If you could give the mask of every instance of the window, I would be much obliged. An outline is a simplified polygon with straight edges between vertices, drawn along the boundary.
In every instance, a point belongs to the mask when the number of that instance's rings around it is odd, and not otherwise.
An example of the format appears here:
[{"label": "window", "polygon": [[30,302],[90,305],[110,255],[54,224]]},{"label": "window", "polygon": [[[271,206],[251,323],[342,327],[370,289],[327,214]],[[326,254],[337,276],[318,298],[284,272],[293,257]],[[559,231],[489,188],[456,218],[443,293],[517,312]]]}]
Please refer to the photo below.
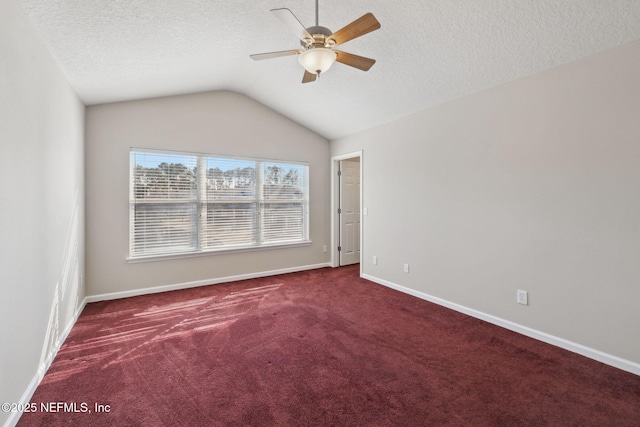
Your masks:
[{"label": "window", "polygon": [[132,149],[130,161],[130,259],[164,255],[187,254],[308,243],[308,164],[268,160],[231,158],[196,154],[164,152]]}]

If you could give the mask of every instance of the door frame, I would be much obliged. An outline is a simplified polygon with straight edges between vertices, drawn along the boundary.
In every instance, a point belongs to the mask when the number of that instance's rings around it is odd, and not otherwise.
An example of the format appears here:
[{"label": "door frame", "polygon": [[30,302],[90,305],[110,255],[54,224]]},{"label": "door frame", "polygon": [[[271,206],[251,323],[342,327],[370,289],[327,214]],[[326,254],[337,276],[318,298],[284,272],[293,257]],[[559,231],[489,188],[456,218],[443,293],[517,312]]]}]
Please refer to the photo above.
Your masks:
[{"label": "door frame", "polygon": [[339,267],[339,253],[337,249],[340,238],[340,218],[337,211],[340,201],[340,187],[337,173],[339,169],[339,161],[349,159],[360,158],[360,275],[362,275],[363,232],[363,223],[362,219],[363,213],[363,190],[364,182],[363,178],[364,164],[363,149],[355,152],[345,154],[332,157],[331,162],[331,247],[331,267]]}]

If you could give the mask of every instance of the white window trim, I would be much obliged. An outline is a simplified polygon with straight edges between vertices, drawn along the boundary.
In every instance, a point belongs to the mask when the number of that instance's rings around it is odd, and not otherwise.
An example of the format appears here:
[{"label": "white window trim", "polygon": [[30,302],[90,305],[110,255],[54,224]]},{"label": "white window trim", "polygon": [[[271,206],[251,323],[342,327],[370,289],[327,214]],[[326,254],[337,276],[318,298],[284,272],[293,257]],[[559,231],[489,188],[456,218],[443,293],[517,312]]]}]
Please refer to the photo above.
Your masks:
[{"label": "white window trim", "polygon": [[[216,255],[221,254],[236,253],[289,248],[308,246],[312,244],[309,235],[310,223],[309,219],[310,211],[310,199],[309,166],[308,162],[293,161],[289,160],[229,156],[207,153],[201,153],[161,150],[132,147],[129,152],[130,160],[129,192],[130,196],[129,209],[129,253],[126,259],[129,263],[137,263]],[[206,187],[202,187],[202,180],[206,180],[206,174],[198,174],[198,202],[197,247],[192,250],[132,256],[132,243],[131,238],[136,204],[133,197],[133,180],[135,165],[132,160],[134,152],[146,152],[154,154],[197,156],[198,170],[207,170],[201,166],[206,163],[207,158],[214,158],[256,162],[257,189],[262,193],[263,163],[277,163],[304,166],[305,175],[304,179],[306,190],[304,194],[303,235],[303,240],[231,246],[216,248],[203,248],[202,220],[206,221],[206,207],[204,216],[201,210],[207,203],[202,193],[206,193]],[[260,213],[263,203],[270,203],[264,200],[261,194],[256,194],[255,202],[258,210],[258,218],[254,232],[259,243],[260,241],[261,227],[264,219]]]}]

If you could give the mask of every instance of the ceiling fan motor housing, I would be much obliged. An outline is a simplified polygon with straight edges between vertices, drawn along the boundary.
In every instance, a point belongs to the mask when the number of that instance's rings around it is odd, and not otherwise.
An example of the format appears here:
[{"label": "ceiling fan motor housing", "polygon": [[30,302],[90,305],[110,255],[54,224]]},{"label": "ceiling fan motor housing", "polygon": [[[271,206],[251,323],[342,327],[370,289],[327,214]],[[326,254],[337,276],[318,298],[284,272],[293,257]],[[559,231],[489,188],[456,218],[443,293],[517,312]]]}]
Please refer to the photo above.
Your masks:
[{"label": "ceiling fan motor housing", "polygon": [[326,27],[318,26],[314,26],[306,29],[308,33],[312,35],[313,40],[306,38],[301,41],[301,45],[306,49],[320,47],[331,47],[335,45],[335,41],[329,37],[334,33]]}]

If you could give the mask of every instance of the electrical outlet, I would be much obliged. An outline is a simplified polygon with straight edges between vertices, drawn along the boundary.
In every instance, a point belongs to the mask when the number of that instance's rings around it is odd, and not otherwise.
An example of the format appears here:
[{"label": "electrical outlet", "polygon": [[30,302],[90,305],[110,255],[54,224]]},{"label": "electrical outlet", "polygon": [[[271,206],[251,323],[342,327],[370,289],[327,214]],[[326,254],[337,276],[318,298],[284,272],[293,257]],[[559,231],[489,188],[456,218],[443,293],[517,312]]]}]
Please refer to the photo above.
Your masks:
[{"label": "electrical outlet", "polygon": [[378,261],[378,260],[377,256],[373,256],[372,259],[372,261],[373,265],[377,265]]},{"label": "electrical outlet", "polygon": [[403,271],[406,273],[409,273],[409,264],[407,263],[405,263],[403,267]]},{"label": "electrical outlet", "polygon": [[327,251],[327,245],[323,245],[323,253],[326,253]]},{"label": "electrical outlet", "polygon": [[521,290],[517,290],[517,303],[520,304],[524,305],[528,305],[528,292],[526,291]]}]

